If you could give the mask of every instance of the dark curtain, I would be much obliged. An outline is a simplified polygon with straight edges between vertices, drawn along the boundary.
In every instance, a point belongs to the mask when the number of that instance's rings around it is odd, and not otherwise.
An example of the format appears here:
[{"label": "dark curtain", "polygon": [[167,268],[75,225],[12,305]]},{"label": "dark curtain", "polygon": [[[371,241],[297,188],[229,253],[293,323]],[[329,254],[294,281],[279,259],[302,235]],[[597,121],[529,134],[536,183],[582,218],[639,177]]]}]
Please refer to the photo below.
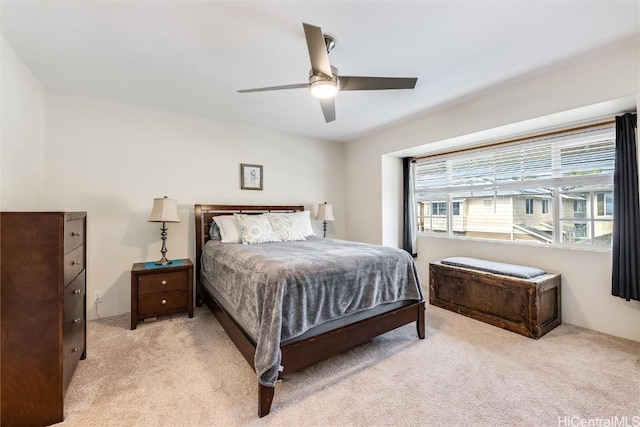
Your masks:
[{"label": "dark curtain", "polygon": [[406,157],[402,159],[403,161],[403,228],[402,232],[403,236],[403,249],[404,249],[415,257],[418,256],[414,247],[415,241],[415,227],[414,212],[415,208],[413,200],[412,177],[412,162],[410,157]]},{"label": "dark curtain", "polygon": [[628,113],[621,116],[616,117],[616,136],[614,186],[614,210],[612,276],[612,295],[620,297],[626,300],[640,300],[640,209],[638,179],[638,171],[635,128],[637,121],[637,114]]}]

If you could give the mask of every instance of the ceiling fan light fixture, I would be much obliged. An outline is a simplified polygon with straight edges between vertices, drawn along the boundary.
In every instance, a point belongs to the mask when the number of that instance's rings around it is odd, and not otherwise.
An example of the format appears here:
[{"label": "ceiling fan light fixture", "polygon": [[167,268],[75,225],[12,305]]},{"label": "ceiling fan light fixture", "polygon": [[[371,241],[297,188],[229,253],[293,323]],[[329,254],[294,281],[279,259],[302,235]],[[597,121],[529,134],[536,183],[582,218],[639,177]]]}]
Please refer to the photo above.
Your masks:
[{"label": "ceiling fan light fixture", "polygon": [[335,121],[335,96],[340,91],[363,91],[397,89],[414,89],[417,81],[417,77],[380,77],[358,76],[341,76],[336,67],[330,64],[328,54],[335,46],[335,39],[332,35],[322,32],[322,28],[303,22],[303,27],[311,66],[308,83],[284,85],[241,90],[237,91],[242,93],[304,88],[308,88],[312,96],[318,98],[326,123]]},{"label": "ceiling fan light fixture", "polygon": [[336,82],[332,80],[318,80],[311,83],[309,87],[310,91],[313,96],[321,99],[325,99],[335,97],[338,91],[338,86]]}]

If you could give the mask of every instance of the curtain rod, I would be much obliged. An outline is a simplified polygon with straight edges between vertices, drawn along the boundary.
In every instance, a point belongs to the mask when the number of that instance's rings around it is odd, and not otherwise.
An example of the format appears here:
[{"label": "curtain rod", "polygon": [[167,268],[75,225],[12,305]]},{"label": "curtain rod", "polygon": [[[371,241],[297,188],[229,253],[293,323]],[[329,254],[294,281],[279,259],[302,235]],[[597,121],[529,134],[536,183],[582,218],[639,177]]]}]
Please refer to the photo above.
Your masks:
[{"label": "curtain rod", "polygon": [[579,131],[602,126],[611,124],[615,124],[615,118],[567,129],[545,132],[532,135],[485,144],[477,146],[462,148],[448,151],[444,151],[430,154],[412,157],[410,162],[446,155],[456,154],[500,146],[535,139]]}]

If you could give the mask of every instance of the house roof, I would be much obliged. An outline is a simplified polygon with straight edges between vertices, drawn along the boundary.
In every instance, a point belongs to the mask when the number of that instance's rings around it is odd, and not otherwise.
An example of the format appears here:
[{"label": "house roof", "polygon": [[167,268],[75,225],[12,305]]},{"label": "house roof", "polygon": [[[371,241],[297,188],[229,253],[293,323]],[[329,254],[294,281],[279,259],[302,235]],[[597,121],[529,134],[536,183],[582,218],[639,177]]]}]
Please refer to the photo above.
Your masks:
[{"label": "house roof", "polygon": [[[323,139],[341,141],[357,138],[408,118],[536,76],[623,43],[639,42],[639,5],[637,1],[367,1],[169,1],[24,1],[2,0],[1,33],[47,89],[73,93]],[[318,102],[304,89],[244,94],[236,93],[239,89],[307,82],[310,65],[302,22],[317,25],[337,39],[329,60],[344,75],[418,77],[415,90],[351,92],[339,93],[336,102],[337,121],[325,124]]]}]

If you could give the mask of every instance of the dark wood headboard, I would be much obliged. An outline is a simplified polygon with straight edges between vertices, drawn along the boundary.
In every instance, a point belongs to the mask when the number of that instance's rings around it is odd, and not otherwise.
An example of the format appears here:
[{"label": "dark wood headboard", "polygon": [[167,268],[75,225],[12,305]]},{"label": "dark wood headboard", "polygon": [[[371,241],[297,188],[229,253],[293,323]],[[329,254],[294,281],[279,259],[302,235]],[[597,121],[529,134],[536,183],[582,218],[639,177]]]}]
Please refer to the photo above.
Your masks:
[{"label": "dark wood headboard", "polygon": [[235,213],[250,214],[258,214],[270,212],[278,212],[282,213],[304,211],[304,206],[300,205],[282,206],[265,206],[243,205],[218,205],[196,204],[195,209],[196,257],[196,279],[199,280],[201,264],[201,258],[203,245],[209,240],[210,225],[214,216],[231,215]]}]

